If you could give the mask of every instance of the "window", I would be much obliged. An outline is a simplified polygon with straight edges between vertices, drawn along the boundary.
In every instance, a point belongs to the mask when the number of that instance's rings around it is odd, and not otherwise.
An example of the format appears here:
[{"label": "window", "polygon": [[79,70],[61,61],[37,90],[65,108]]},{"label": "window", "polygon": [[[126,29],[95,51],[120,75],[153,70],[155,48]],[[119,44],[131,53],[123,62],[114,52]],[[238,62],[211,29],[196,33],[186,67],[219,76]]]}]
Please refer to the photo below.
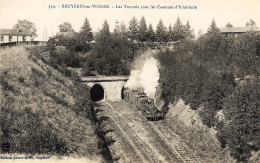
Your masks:
[{"label": "window", "polygon": [[1,42],[5,41],[4,40],[4,36],[1,36]]},{"label": "window", "polygon": [[12,40],[12,36],[9,36],[9,42],[13,41]]}]

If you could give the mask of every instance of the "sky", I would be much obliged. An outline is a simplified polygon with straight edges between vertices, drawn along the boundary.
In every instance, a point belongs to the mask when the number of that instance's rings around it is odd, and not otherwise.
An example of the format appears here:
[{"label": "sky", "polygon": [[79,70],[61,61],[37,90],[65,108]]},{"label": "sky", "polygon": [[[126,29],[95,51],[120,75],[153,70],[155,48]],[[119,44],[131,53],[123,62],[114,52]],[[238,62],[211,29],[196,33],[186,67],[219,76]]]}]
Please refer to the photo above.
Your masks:
[{"label": "sky", "polygon": [[[195,34],[200,30],[206,32],[213,18],[215,19],[218,27],[224,27],[229,21],[235,27],[244,27],[247,22],[251,19],[253,19],[259,27],[260,25],[260,0],[0,0],[0,29],[11,29],[20,20],[26,19],[32,22],[36,25],[38,37],[35,39],[42,41],[45,28],[48,36],[54,36],[59,30],[58,26],[65,21],[71,23],[76,32],[78,31],[83,24],[85,18],[87,17],[94,32],[98,31],[102,26],[104,20],[107,20],[110,26],[110,31],[112,31],[115,25],[115,21],[123,22],[127,25],[132,17],[135,16],[139,21],[142,16],[145,17],[147,24],[151,23],[155,29],[160,19],[162,19],[166,27],[176,22],[177,17],[179,17],[184,25],[188,20],[192,29],[194,29]],[[61,8],[62,4],[70,4],[99,5],[109,5],[111,8]],[[157,5],[164,6],[177,6],[175,5],[197,6],[197,9],[158,9]],[[139,7],[144,6],[149,6],[149,9],[126,9],[123,5],[133,6],[138,5]],[[49,9],[49,5],[54,5],[58,8],[53,9]],[[116,8],[116,5],[120,5],[124,8]],[[155,9],[151,9],[151,5],[155,6]]]}]

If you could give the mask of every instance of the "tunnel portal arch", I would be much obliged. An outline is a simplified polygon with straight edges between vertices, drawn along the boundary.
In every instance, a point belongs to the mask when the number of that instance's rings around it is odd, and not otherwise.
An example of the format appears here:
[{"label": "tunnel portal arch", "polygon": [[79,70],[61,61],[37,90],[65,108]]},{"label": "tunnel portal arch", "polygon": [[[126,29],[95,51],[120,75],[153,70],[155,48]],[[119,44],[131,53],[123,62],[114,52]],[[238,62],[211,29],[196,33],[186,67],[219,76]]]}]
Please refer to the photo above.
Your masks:
[{"label": "tunnel portal arch", "polygon": [[83,77],[81,78],[81,82],[85,84],[91,89],[88,90],[90,90],[89,94],[91,99],[94,101],[101,101],[99,100],[106,101],[117,101],[122,100],[122,90],[125,84],[129,78],[128,76],[86,76],[88,77]]},{"label": "tunnel portal arch", "polygon": [[90,96],[91,100],[95,102],[103,100],[105,96],[105,91],[103,87],[99,84],[94,84],[91,88],[90,92]]}]

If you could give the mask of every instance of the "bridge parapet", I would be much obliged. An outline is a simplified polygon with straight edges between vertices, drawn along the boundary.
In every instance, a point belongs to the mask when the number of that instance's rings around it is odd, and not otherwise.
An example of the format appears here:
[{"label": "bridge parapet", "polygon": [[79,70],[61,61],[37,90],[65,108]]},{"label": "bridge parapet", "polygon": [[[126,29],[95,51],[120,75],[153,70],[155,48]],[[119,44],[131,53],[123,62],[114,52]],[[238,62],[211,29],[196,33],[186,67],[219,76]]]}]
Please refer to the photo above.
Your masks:
[{"label": "bridge parapet", "polygon": [[82,77],[81,80],[83,82],[102,82],[117,81],[127,81],[129,78],[129,76],[88,76],[86,77]]}]

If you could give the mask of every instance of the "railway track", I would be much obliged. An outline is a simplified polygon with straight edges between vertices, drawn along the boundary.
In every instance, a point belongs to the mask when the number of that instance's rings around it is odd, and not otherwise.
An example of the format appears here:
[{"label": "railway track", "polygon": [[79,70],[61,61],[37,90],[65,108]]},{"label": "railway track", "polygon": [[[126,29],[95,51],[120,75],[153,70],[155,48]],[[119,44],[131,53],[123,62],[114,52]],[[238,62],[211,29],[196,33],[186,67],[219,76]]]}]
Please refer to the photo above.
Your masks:
[{"label": "railway track", "polygon": [[[155,122],[147,121],[145,117],[138,111],[144,121],[151,125],[145,126],[145,130],[149,130],[153,135],[154,140],[162,146],[164,146],[158,149],[155,154],[154,150],[148,142],[148,144],[142,141],[140,135],[129,125],[133,123],[131,118],[129,122],[127,122],[127,118],[122,116],[121,113],[116,110],[107,102],[103,102],[104,112],[113,120],[113,124],[117,129],[118,134],[119,134],[122,141],[125,145],[126,151],[127,149],[126,156],[133,162],[160,162],[158,161],[165,162],[181,162],[188,163],[193,162],[200,163],[200,160],[194,156],[184,142],[182,142],[178,135],[174,134],[172,130],[166,126],[161,124],[161,122]],[[162,156],[166,157],[163,161],[154,156],[157,154]],[[132,111],[136,112],[133,104]]]},{"label": "railway track", "polygon": [[[120,113],[115,110],[107,103],[105,103],[108,108],[109,106],[109,109],[105,108],[104,104],[103,106],[104,110],[110,117],[113,121],[115,126],[118,130],[117,130],[121,136],[122,140],[126,146],[129,152],[127,153],[126,153],[129,159],[130,157],[132,163],[133,162],[157,162],[147,153],[151,153],[147,147],[143,142],[139,141],[140,140],[129,124],[124,120]],[[117,116],[116,116],[109,111],[113,111],[114,114],[115,112]]]},{"label": "railway track", "polygon": [[[192,153],[186,145],[186,144],[181,141],[178,136],[171,131],[168,127],[164,125],[163,127],[160,123],[161,122],[154,122],[148,121],[161,138],[165,140],[172,149],[176,155],[179,162],[189,163],[192,162],[201,163],[199,159],[192,154]],[[141,110],[128,101],[127,102],[132,105],[135,109],[139,110]],[[139,113],[143,118],[145,118],[140,112]]]},{"label": "railway track", "polygon": [[172,132],[167,126],[162,126],[162,125],[158,123],[156,124],[153,122],[149,122],[150,124],[154,126],[157,131],[160,132],[160,133],[164,138],[170,145],[172,148],[183,162],[188,162],[186,163],[193,162],[200,163],[200,160],[194,156],[190,150],[188,148],[185,143],[182,142],[177,135]]}]

